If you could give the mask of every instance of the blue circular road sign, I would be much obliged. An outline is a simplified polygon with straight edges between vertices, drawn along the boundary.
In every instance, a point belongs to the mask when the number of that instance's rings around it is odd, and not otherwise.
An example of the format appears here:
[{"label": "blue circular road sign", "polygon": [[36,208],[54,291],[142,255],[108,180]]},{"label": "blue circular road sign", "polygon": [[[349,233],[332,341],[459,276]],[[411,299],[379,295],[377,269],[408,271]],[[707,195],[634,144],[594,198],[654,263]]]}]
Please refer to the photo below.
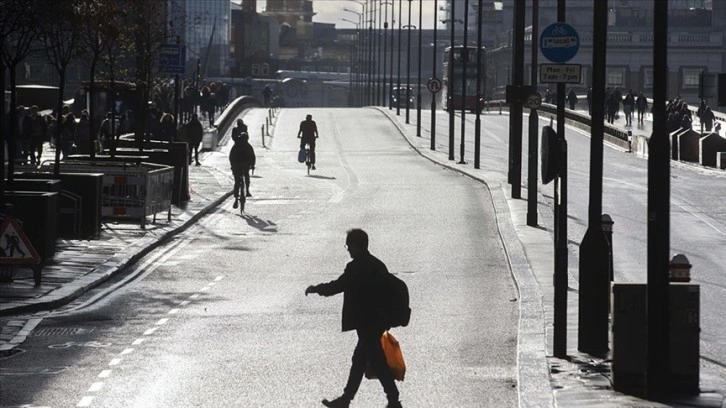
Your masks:
[{"label": "blue circular road sign", "polygon": [[549,25],[544,29],[540,38],[540,49],[544,57],[552,62],[559,63],[564,63],[572,59],[577,53],[579,49],[579,37],[575,29],[570,24],[559,22]]}]

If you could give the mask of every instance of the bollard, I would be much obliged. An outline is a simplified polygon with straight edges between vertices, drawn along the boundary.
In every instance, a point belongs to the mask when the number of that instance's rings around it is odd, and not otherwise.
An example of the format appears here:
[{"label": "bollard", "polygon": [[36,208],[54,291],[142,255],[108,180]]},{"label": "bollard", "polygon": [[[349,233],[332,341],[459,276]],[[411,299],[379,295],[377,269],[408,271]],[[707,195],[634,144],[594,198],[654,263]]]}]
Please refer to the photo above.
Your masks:
[{"label": "bollard", "polygon": [[690,270],[692,266],[686,256],[682,254],[676,254],[671,260],[669,264],[670,282],[690,282]]},{"label": "bollard", "polygon": [[265,126],[263,125],[261,126],[262,142],[262,146],[265,147]]},{"label": "bollard", "polygon": [[499,113],[501,116],[502,112],[502,103],[500,100],[499,105]]},{"label": "bollard", "polygon": [[270,109],[268,109],[268,117],[271,122],[272,114],[272,110]]},{"label": "bollard", "polygon": [[613,282],[614,280],[613,251],[613,246],[612,239],[613,227],[612,229],[614,223],[611,217],[607,214],[602,214],[601,219],[601,227],[604,234],[608,243],[609,251],[609,273],[610,281]]},{"label": "bollard", "polygon": [[630,129],[628,132],[628,153],[632,153],[632,132]]}]

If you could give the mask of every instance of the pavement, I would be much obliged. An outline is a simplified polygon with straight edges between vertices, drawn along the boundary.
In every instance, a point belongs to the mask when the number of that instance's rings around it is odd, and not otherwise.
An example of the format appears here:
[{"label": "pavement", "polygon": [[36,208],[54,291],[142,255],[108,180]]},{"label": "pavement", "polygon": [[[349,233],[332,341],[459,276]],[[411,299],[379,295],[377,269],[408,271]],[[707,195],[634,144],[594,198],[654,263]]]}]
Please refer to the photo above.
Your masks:
[{"label": "pavement", "polygon": [[[568,359],[554,358],[552,349],[553,295],[552,290],[553,246],[551,234],[543,228],[533,228],[526,225],[527,200],[509,198],[506,169],[488,168],[486,162],[478,169],[448,160],[447,152],[431,150],[427,131],[417,138],[415,123],[405,124],[404,118],[385,108],[376,108],[397,126],[401,134],[420,155],[436,164],[451,169],[485,184],[490,190],[497,216],[499,230],[519,293],[520,311],[518,345],[518,378],[520,407],[665,407],[669,406],[698,407],[726,407],[723,396],[704,387],[709,382],[708,373],[701,373],[701,394],[657,403],[613,391],[609,360],[580,353],[576,348],[577,328],[577,281],[570,275],[568,303]],[[156,223],[147,223],[145,230],[135,224],[104,222],[100,236],[91,240],[58,240],[57,251],[51,263],[43,269],[42,285],[33,287],[32,271],[18,271],[14,282],[0,284],[0,358],[13,354],[49,310],[68,303],[102,283],[191,225],[231,196],[232,177],[227,171],[204,165],[209,156],[224,155],[221,151],[201,152],[202,166],[189,166],[190,200],[182,207],[173,207],[171,221],[159,216]],[[243,116],[250,129],[260,128],[265,122],[267,110],[252,110]],[[521,197],[527,197],[525,188]]]}]

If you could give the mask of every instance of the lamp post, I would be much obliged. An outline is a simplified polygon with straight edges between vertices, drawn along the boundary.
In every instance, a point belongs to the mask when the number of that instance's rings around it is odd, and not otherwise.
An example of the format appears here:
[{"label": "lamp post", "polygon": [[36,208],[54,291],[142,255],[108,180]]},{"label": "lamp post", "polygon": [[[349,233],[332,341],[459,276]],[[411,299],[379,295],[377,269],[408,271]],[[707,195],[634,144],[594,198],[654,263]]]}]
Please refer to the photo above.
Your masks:
[{"label": "lamp post", "polygon": [[[376,11],[378,15],[375,25],[377,24],[374,34],[375,58],[375,64],[373,69],[375,82],[374,83],[374,94],[373,105],[380,105],[380,92],[379,88],[380,84],[380,71],[381,49],[381,35],[382,11],[381,4],[377,2],[376,5]],[[374,16],[375,18],[375,11]]]},{"label": "lamp post", "polygon": [[392,2],[381,2],[382,5],[384,5],[383,42],[383,64],[382,68],[383,74],[383,79],[381,85],[381,105],[384,106],[386,105],[386,93],[387,81],[386,76],[387,48],[387,40],[388,18],[388,5],[392,5]]},{"label": "lamp post", "polygon": [[416,105],[417,111],[417,130],[416,135],[421,138],[421,84],[422,76],[422,54],[421,56],[422,48],[422,0],[419,0],[419,25],[418,29],[419,33],[418,52],[418,72],[417,95],[417,101]]},{"label": "lamp post", "polygon": [[465,151],[465,125],[467,89],[468,82],[467,73],[467,68],[470,58],[468,44],[468,24],[469,4],[469,0],[464,0],[464,22],[463,45],[461,52],[461,59],[463,64],[462,71],[462,97],[461,126],[460,149],[460,160],[457,164],[467,164],[464,159]]},{"label": "lamp post", "polygon": [[397,115],[400,116],[400,102],[401,84],[401,80],[400,76],[401,74],[401,45],[402,27],[401,23],[402,15],[402,0],[399,0],[399,18],[398,41],[398,52],[397,85]]},{"label": "lamp post", "polygon": [[[480,117],[482,108],[479,102],[483,99],[481,95],[481,71],[483,67],[481,63],[482,51],[482,0],[478,0],[477,9],[477,51],[476,55],[477,61],[476,98],[475,138],[474,166],[475,170],[480,168],[481,121]],[[536,161],[533,166],[530,162],[530,164],[534,169],[536,178]],[[532,48],[536,50],[534,41]],[[536,36],[535,30],[533,30],[533,35]],[[533,0],[535,4],[539,0]],[[535,68],[534,69],[536,72],[536,63],[534,63]],[[532,55],[537,55],[534,51]],[[532,20],[536,20],[534,16]],[[536,126],[534,126],[535,132],[536,130]],[[534,22],[535,26],[536,28],[536,22]],[[536,114],[536,110],[533,110]],[[532,143],[530,139],[530,144]]]},{"label": "lamp post", "polygon": [[[392,21],[391,28],[391,42],[390,46],[391,52],[390,66],[389,93],[389,110],[392,110],[393,106],[392,104],[393,90],[393,67],[394,61],[393,63],[394,34],[393,30],[396,22],[395,17],[395,1],[391,1],[391,17]],[[400,20],[399,23],[400,26]]]},{"label": "lamp post", "polygon": [[[359,36],[359,24],[351,20],[345,18],[341,18],[342,21],[348,22],[354,24],[356,28],[356,39],[352,43],[350,52],[349,63],[349,106],[355,106],[355,96],[353,84],[353,79],[354,55],[357,55],[357,41]],[[354,54],[354,47],[356,51]]]},{"label": "lamp post", "polygon": [[410,96],[410,71],[411,37],[411,28],[416,26],[410,24],[411,22],[411,4],[412,0],[408,0],[408,24],[403,28],[407,28],[407,65],[406,90],[405,94],[406,100],[406,124],[410,124],[410,102],[409,104]]},{"label": "lamp post", "polygon": [[[433,34],[433,47],[432,78],[437,78],[437,68],[436,70],[437,62],[437,22],[437,8],[438,10],[437,1],[439,0],[434,0],[434,16],[433,23],[434,21]],[[431,150],[435,150],[436,122],[436,97],[437,93],[432,93],[431,98],[431,117],[430,146]]]},{"label": "lamp post", "polygon": [[[357,43],[358,41],[356,56],[357,65],[356,66],[356,77],[355,92],[356,106],[362,106],[361,89],[361,70],[364,51],[364,41],[363,36],[360,30],[360,26],[364,28],[363,23],[363,17],[364,13],[358,12],[344,7],[343,10],[344,11],[357,15],[359,21],[356,25],[357,33]],[[355,2],[365,8],[365,3],[361,3]]]}]

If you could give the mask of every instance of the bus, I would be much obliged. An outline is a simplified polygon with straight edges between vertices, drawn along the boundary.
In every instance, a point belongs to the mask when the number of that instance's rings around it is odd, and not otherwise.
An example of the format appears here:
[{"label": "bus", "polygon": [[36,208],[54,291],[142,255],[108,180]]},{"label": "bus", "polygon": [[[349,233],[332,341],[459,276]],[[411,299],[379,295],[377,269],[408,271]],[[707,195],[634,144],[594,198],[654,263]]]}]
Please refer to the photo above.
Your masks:
[{"label": "bus", "polygon": [[[466,109],[475,112],[477,108],[477,101],[479,101],[479,107],[480,111],[484,106],[484,97],[486,70],[486,56],[484,47],[481,48],[481,60],[480,95],[476,95],[477,85],[477,46],[456,46],[454,47],[446,47],[444,52],[443,67],[444,72],[442,96],[445,102],[444,109],[448,111],[449,109],[460,110]],[[466,94],[465,101],[462,91],[462,79],[464,64],[466,64]],[[451,80],[453,74],[453,84]]]}]

